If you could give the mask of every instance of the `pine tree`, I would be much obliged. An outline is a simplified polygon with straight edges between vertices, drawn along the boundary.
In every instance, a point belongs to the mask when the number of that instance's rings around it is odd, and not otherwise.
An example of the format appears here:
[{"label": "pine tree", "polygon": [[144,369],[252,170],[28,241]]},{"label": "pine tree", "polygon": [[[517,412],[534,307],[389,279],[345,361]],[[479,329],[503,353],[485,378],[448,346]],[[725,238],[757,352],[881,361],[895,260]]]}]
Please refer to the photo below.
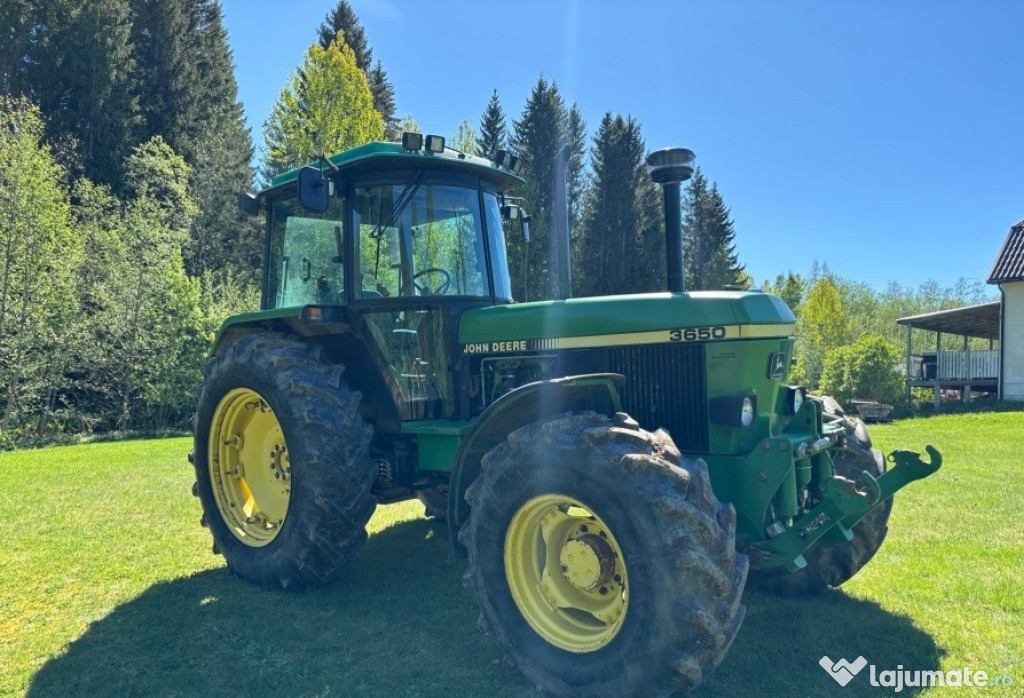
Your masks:
[{"label": "pine tree", "polygon": [[396,112],[394,89],[380,61],[373,62],[373,53],[362,25],[348,0],[339,0],[334,9],[328,13],[318,29],[318,44],[327,50],[340,32],[344,41],[353,51],[357,67],[365,73],[372,94],[374,107],[381,115],[385,123],[385,137],[392,141],[399,133]]},{"label": "pine tree", "polygon": [[127,0],[50,0],[39,7],[36,41],[28,74],[33,96],[46,118],[48,139],[56,140],[68,133],[78,141],[85,176],[95,181],[119,185],[123,160],[136,142],[141,117],[136,90],[135,64],[131,39],[131,13]]},{"label": "pine tree", "polygon": [[586,199],[586,210],[576,257],[574,276],[576,287],[582,295],[606,295],[660,290],[664,286],[663,239],[656,187],[647,175],[645,165],[645,145],[638,122],[631,117],[614,116],[609,112],[603,116],[591,148],[592,185]]},{"label": "pine tree", "polygon": [[738,263],[734,242],[735,234],[728,210],[717,188],[713,183],[709,189],[707,180],[698,167],[687,187],[684,207],[686,214],[683,225],[684,245],[684,271],[687,290],[723,289],[728,285],[740,285],[744,266]]},{"label": "pine tree", "polygon": [[199,207],[186,252],[186,268],[192,276],[199,276],[209,269],[222,269],[229,265],[245,272],[252,283],[257,282],[262,252],[262,229],[253,219],[237,216],[236,203],[237,192],[250,188],[253,180],[253,146],[235,78],[235,67],[223,22],[220,4],[215,0],[193,0],[196,19],[197,64],[203,95],[196,117],[197,135],[186,144],[184,155],[191,166],[190,190]]},{"label": "pine tree", "polygon": [[177,151],[186,155],[192,155],[191,141],[200,137],[196,130],[197,113],[204,96],[201,91],[198,61],[200,54],[195,42],[197,19],[192,13],[189,0],[130,0],[133,12],[131,35],[140,111],[142,115],[141,141],[159,135]]},{"label": "pine tree", "polygon": [[583,214],[583,196],[585,187],[584,166],[586,147],[586,123],[578,106],[575,102],[568,111],[566,129],[566,139],[570,146],[570,157],[568,165],[567,184],[570,232],[574,241],[580,236]]},{"label": "pine tree", "polygon": [[509,262],[514,297],[521,300],[536,300],[552,297],[552,283],[548,273],[549,265],[550,222],[552,213],[553,181],[555,158],[566,141],[567,112],[558,87],[541,76],[533,88],[520,119],[514,122],[510,146],[520,158],[527,183],[523,189],[524,206],[533,216],[530,242],[514,236],[509,242]]},{"label": "pine tree", "polygon": [[35,13],[29,0],[5,0],[0,6],[0,96],[14,96],[25,95],[28,90],[26,71],[29,64],[34,34]]},{"label": "pine tree", "polygon": [[372,52],[363,27],[348,0],[338,0],[337,5],[328,13],[318,29],[318,36],[317,40],[321,48],[328,50],[340,33],[345,44],[349,46],[353,52],[357,67],[366,74],[371,68],[373,57]]},{"label": "pine tree", "polygon": [[398,128],[398,121],[395,111],[396,107],[393,87],[379,59],[367,74],[367,78],[373,99],[374,108],[381,114],[385,124],[385,137],[389,140],[396,140],[400,135]]},{"label": "pine tree", "polygon": [[476,143],[476,155],[487,158],[493,158],[499,150],[507,147],[508,138],[505,114],[501,106],[498,92],[494,89],[482,117],[480,125],[480,135]]},{"label": "pine tree", "polygon": [[267,150],[263,175],[268,179],[284,171],[307,164],[320,154],[337,152],[384,137],[384,122],[379,113],[374,110],[370,90],[365,76],[356,65],[353,50],[338,39],[325,50],[314,42],[307,50],[303,64],[295,72],[281,93],[264,128]]}]

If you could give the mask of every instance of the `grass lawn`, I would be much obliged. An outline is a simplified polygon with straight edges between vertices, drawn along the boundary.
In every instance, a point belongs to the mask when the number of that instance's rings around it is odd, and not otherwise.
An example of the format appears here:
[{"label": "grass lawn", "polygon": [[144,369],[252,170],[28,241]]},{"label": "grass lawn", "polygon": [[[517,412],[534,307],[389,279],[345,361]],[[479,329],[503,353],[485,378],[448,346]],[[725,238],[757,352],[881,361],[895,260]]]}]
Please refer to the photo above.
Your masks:
[{"label": "grass lawn", "polygon": [[[226,573],[222,557],[211,555],[209,534],[199,527],[200,505],[188,492],[193,479],[185,458],[190,443],[182,439],[93,444],[0,454],[0,536],[0,695],[61,696],[147,695],[290,696],[538,696],[516,670],[503,666],[497,642],[476,632],[476,603],[460,582],[464,563],[450,555],[445,526],[425,519],[417,502],[381,507],[371,522],[372,535],[343,579],[328,589],[300,594],[261,591]],[[1024,490],[1018,446],[1024,430],[1024,412],[967,414],[904,421],[872,428],[876,445],[886,450],[934,443],[946,456],[942,471],[898,494],[887,541],[872,563],[843,588],[812,601],[797,601],[747,593],[748,616],[726,660],[695,696],[891,696],[892,689],[870,687],[865,671],[842,689],[817,664],[822,655],[852,660],[861,654],[879,669],[979,669],[1016,678],[1016,686],[984,689],[990,696],[1024,695]],[[923,691],[927,695],[946,695],[970,689],[943,688]]]}]

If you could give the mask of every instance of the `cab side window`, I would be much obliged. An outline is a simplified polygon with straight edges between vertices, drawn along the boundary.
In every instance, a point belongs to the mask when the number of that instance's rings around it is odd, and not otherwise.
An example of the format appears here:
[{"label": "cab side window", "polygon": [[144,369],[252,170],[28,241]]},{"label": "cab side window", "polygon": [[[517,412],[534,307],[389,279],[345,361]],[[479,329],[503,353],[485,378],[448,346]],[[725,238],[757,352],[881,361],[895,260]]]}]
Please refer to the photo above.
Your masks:
[{"label": "cab side window", "polygon": [[269,308],[295,307],[310,304],[339,304],[344,302],[344,256],[343,235],[344,197],[332,197],[328,210],[321,214],[310,212],[292,199],[274,204],[271,235],[270,257],[268,266],[269,284],[267,302]]}]

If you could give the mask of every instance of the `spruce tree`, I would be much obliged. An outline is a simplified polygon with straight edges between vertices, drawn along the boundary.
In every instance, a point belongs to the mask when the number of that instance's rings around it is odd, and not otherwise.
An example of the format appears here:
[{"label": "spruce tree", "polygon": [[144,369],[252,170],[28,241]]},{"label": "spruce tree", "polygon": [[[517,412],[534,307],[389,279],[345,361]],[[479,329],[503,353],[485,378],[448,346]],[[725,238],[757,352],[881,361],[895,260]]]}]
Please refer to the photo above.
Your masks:
[{"label": "spruce tree", "polygon": [[137,141],[141,118],[136,90],[135,62],[131,40],[131,13],[127,0],[50,0],[39,6],[35,29],[38,33],[27,75],[33,98],[46,118],[48,140],[58,140],[68,133],[77,141],[84,174],[95,181],[119,186],[123,160]]},{"label": "spruce tree", "polygon": [[252,168],[253,150],[251,134],[246,124],[243,106],[239,100],[234,63],[223,23],[220,5],[216,0],[195,0],[197,63],[203,97],[196,115],[195,133],[186,146],[186,159],[192,167],[190,189],[199,206],[199,214],[195,220],[185,260],[188,272],[196,277],[208,270],[221,269],[229,265],[241,270],[253,283],[257,281],[262,252],[262,229],[254,219],[238,216],[236,206],[236,194],[252,186],[254,172]]},{"label": "spruce tree", "polygon": [[552,297],[551,280],[548,273],[550,257],[549,250],[555,158],[566,141],[567,110],[557,85],[541,76],[533,88],[520,119],[514,122],[510,145],[521,160],[527,184],[523,188],[524,204],[533,217],[530,242],[514,235],[509,242],[509,262],[512,279],[513,296],[520,300],[538,300]]},{"label": "spruce tree", "polygon": [[708,180],[697,167],[687,187],[684,203],[686,214],[683,225],[684,245],[684,272],[687,290],[723,289],[728,285],[740,285],[744,266],[739,264],[734,245],[735,232],[728,210],[715,184],[708,186]]},{"label": "spruce tree", "polygon": [[570,146],[570,157],[568,165],[567,184],[570,230],[574,240],[579,236],[583,213],[583,197],[585,186],[584,165],[586,146],[586,123],[578,106],[574,103],[567,113],[566,134],[567,141]]},{"label": "spruce tree", "polygon": [[396,140],[400,135],[398,128],[398,119],[395,111],[396,107],[393,87],[379,59],[367,74],[367,78],[373,99],[374,108],[381,114],[385,124],[385,137],[389,140]]},{"label": "spruce tree", "polygon": [[501,106],[498,90],[494,90],[489,100],[482,117],[480,125],[480,134],[476,144],[476,155],[487,158],[493,158],[497,151],[506,147],[508,138],[505,114]]},{"label": "spruce tree", "polygon": [[586,198],[586,210],[576,257],[574,276],[577,290],[583,295],[606,295],[660,290],[664,285],[663,238],[657,193],[645,169],[645,145],[638,122],[631,117],[614,116],[609,112],[603,116],[591,148],[591,185]]},{"label": "spruce tree", "polygon": [[326,51],[341,32],[343,41],[352,49],[357,67],[367,74],[371,68],[373,56],[363,27],[348,0],[338,0],[337,5],[328,13],[318,29],[317,43]]}]

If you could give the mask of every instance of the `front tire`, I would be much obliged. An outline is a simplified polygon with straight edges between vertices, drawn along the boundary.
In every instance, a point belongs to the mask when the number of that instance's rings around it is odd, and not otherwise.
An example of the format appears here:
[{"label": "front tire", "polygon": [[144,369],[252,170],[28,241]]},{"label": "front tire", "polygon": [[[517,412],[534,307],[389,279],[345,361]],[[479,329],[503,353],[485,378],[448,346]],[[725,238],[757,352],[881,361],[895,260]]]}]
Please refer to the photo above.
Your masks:
[{"label": "front tire", "polygon": [[214,551],[223,554],[230,570],[250,582],[269,588],[303,589],[332,582],[366,538],[365,526],[376,506],[369,490],[377,471],[367,453],[372,430],[359,416],[360,394],[349,389],[341,379],[342,368],[322,359],[318,350],[280,333],[247,336],[220,350],[207,367],[204,382],[198,392],[192,460],[197,476],[193,491],[203,504],[203,521],[213,535]]},{"label": "front tire", "polygon": [[511,661],[543,691],[556,695],[621,696],[637,693],[688,690],[705,680],[726,654],[745,613],[740,601],[747,573],[747,557],[735,552],[735,510],[714,498],[704,462],[683,460],[666,432],[648,433],[623,413],[610,420],[602,415],[584,413],[532,424],[517,430],[483,458],[483,472],[465,494],[473,510],[459,535],[470,556],[465,580],[479,599],[483,624],[493,632]]}]

